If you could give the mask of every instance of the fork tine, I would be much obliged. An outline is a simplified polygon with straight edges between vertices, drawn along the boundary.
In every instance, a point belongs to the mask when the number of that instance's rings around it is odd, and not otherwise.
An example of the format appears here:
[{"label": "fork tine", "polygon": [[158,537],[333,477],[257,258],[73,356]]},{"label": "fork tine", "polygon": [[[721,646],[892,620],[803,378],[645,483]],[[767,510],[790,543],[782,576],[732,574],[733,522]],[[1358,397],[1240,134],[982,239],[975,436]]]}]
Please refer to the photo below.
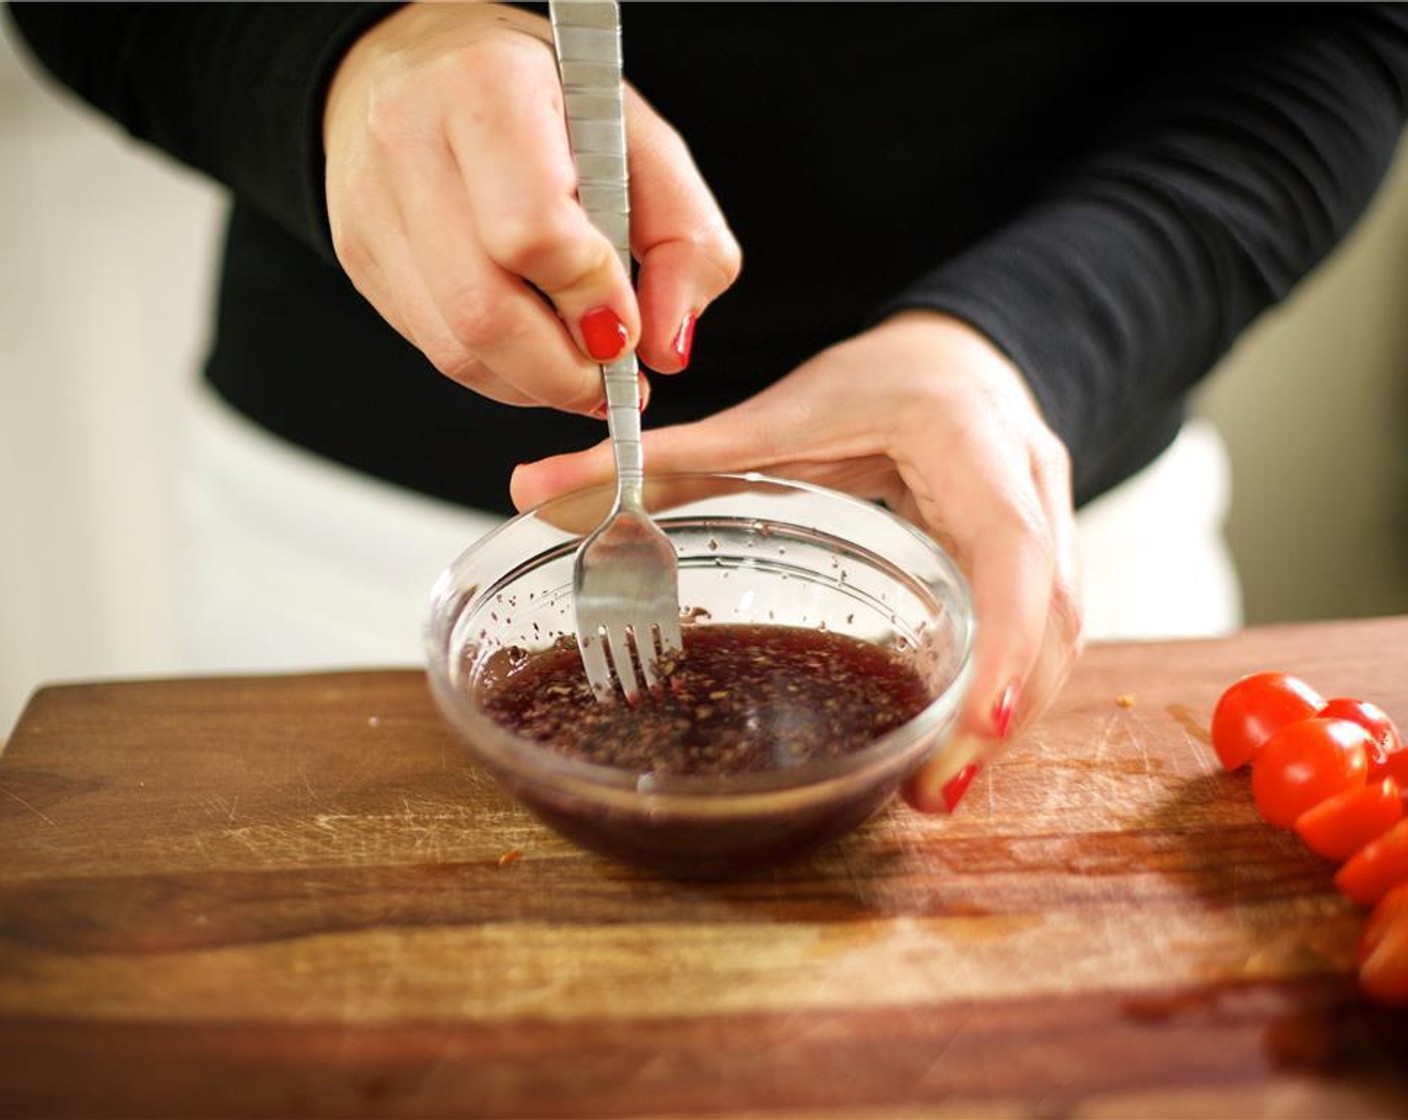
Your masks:
[{"label": "fork tine", "polygon": [[663,617],[661,625],[661,635],[662,649],[665,654],[677,654],[682,652],[683,645],[681,625],[677,610],[672,610]]},{"label": "fork tine", "polygon": [[670,609],[662,612],[654,621],[659,650],[659,657],[663,658],[682,652],[682,633],[677,610]]},{"label": "fork tine", "polygon": [[634,705],[639,698],[639,689],[633,664],[630,637],[629,632],[616,632],[607,631],[606,641],[616,673],[626,700]]},{"label": "fork tine", "polygon": [[635,642],[637,658],[646,691],[653,691],[657,684],[656,663],[658,659],[655,642],[655,628],[649,617],[641,617],[632,625],[631,629]]},{"label": "fork tine", "polygon": [[608,662],[604,636],[596,636],[579,637],[578,644],[589,684],[598,700],[608,700],[614,691],[614,686]]}]

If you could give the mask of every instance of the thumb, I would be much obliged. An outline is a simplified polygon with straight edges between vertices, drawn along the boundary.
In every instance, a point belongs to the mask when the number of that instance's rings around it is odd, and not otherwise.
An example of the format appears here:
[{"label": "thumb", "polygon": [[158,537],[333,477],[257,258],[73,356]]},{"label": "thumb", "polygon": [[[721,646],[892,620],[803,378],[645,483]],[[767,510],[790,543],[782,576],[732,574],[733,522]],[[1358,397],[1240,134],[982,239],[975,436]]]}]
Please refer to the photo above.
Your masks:
[{"label": "thumb", "polygon": [[509,486],[511,499],[516,509],[523,511],[534,507],[555,496],[609,480],[613,472],[610,441],[605,439],[592,448],[579,452],[558,455],[517,466],[512,473]]}]

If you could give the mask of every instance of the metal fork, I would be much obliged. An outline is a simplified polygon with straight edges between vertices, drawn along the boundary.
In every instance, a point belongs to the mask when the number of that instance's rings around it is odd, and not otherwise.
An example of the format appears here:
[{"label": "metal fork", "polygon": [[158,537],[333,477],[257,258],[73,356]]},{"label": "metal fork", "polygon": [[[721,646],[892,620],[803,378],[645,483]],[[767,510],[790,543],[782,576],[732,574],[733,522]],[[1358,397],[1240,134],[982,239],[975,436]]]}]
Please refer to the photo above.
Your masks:
[{"label": "metal fork", "polygon": [[[650,517],[643,505],[644,459],[640,435],[640,404],[637,359],[632,351],[602,366],[616,476],[615,500],[606,518],[580,545],[574,561],[574,599],[578,643],[589,682],[599,700],[614,695],[613,675],[627,701],[635,704],[641,694],[638,676],[647,689],[655,687],[669,658],[682,650],[676,553],[667,536]],[[629,212],[621,64],[620,16],[617,0],[550,0],[550,13],[572,148],[578,172],[578,197],[591,220],[611,240],[630,275]]]}]

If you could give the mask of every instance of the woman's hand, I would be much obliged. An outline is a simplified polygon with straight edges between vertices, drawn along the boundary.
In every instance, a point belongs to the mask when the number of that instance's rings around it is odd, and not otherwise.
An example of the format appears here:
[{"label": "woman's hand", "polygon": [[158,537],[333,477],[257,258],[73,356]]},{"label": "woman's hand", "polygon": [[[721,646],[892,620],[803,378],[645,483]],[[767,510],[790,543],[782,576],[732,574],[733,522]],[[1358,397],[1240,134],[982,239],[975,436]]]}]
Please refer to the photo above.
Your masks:
[{"label": "woman's hand", "polygon": [[361,294],[444,374],[495,400],[592,414],[603,406],[599,364],[633,344],[646,364],[663,373],[685,368],[695,318],[739,273],[740,251],[680,137],[628,86],[626,93],[633,254],[640,263],[637,292],[608,240],[592,226],[575,197],[576,182],[549,25],[529,12],[493,3],[408,5],[371,28],[344,57],[331,85],[324,115],[327,205],[337,257]]},{"label": "woman's hand", "polygon": [[[760,470],[824,484],[865,498],[883,499],[891,509],[927,529],[950,549],[971,580],[979,624],[972,687],[961,717],[961,736],[909,782],[905,795],[920,810],[952,809],[984,756],[1039,715],[1065,680],[1081,645],[1081,615],[1068,455],[1046,425],[1019,371],[983,337],[965,324],[937,313],[917,311],[900,314],[868,332],[826,350],[748,401],[702,421],[646,433],[646,458],[652,472]],[[521,466],[512,479],[513,500],[524,509],[557,493],[611,477],[610,447],[602,446]]]}]

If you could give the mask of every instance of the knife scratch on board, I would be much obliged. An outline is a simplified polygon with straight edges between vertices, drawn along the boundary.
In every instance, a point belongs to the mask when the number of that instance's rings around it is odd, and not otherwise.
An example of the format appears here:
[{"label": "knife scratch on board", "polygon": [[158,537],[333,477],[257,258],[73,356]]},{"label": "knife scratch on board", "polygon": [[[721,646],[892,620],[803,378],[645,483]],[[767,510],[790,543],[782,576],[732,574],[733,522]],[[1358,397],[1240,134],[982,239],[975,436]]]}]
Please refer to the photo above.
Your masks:
[{"label": "knife scratch on board", "polygon": [[1127,737],[1137,751],[1141,766],[1141,770],[1146,784],[1152,792],[1156,791],[1158,784],[1155,780],[1154,775],[1155,766],[1149,753],[1147,739],[1142,733],[1142,719],[1137,719],[1125,721]]},{"label": "knife scratch on board", "polygon": [[318,801],[318,796],[313,789],[310,782],[306,763],[300,761],[298,772],[301,781],[310,801]]},{"label": "knife scratch on board", "polygon": [[235,794],[232,800],[227,802],[223,795],[215,794],[206,799],[202,799],[202,806],[210,816],[223,816],[227,824],[233,824],[238,803],[239,795]]},{"label": "knife scratch on board", "polygon": [[[1189,706],[1182,704],[1170,704],[1165,707],[1166,713],[1181,726],[1189,743],[1195,743],[1205,747],[1211,748],[1211,737],[1208,727],[1209,717],[1198,718]],[[1211,751],[1199,751],[1200,757],[1212,758]]]},{"label": "knife scratch on board", "polygon": [[965,1015],[942,1042],[937,1051],[909,1085],[908,1099],[914,1099],[920,1090],[926,1088],[932,1076],[940,1070],[944,1059],[956,1041],[966,1033],[975,1013],[975,1009],[970,1005]]},{"label": "knife scratch on board", "polygon": [[1147,738],[1142,732],[1144,725],[1141,717],[1131,715],[1127,709],[1106,717],[1102,725],[1101,746],[1102,750],[1112,744],[1118,734],[1123,744],[1131,748],[1133,752],[1121,751],[1117,753],[1131,753],[1138,757],[1139,773],[1151,790],[1156,791],[1158,783],[1154,780],[1155,764],[1149,752]]},{"label": "knife scratch on board", "polygon": [[46,814],[37,808],[25,799],[0,783],[0,791],[18,803],[52,827],[57,827],[56,822]]}]

